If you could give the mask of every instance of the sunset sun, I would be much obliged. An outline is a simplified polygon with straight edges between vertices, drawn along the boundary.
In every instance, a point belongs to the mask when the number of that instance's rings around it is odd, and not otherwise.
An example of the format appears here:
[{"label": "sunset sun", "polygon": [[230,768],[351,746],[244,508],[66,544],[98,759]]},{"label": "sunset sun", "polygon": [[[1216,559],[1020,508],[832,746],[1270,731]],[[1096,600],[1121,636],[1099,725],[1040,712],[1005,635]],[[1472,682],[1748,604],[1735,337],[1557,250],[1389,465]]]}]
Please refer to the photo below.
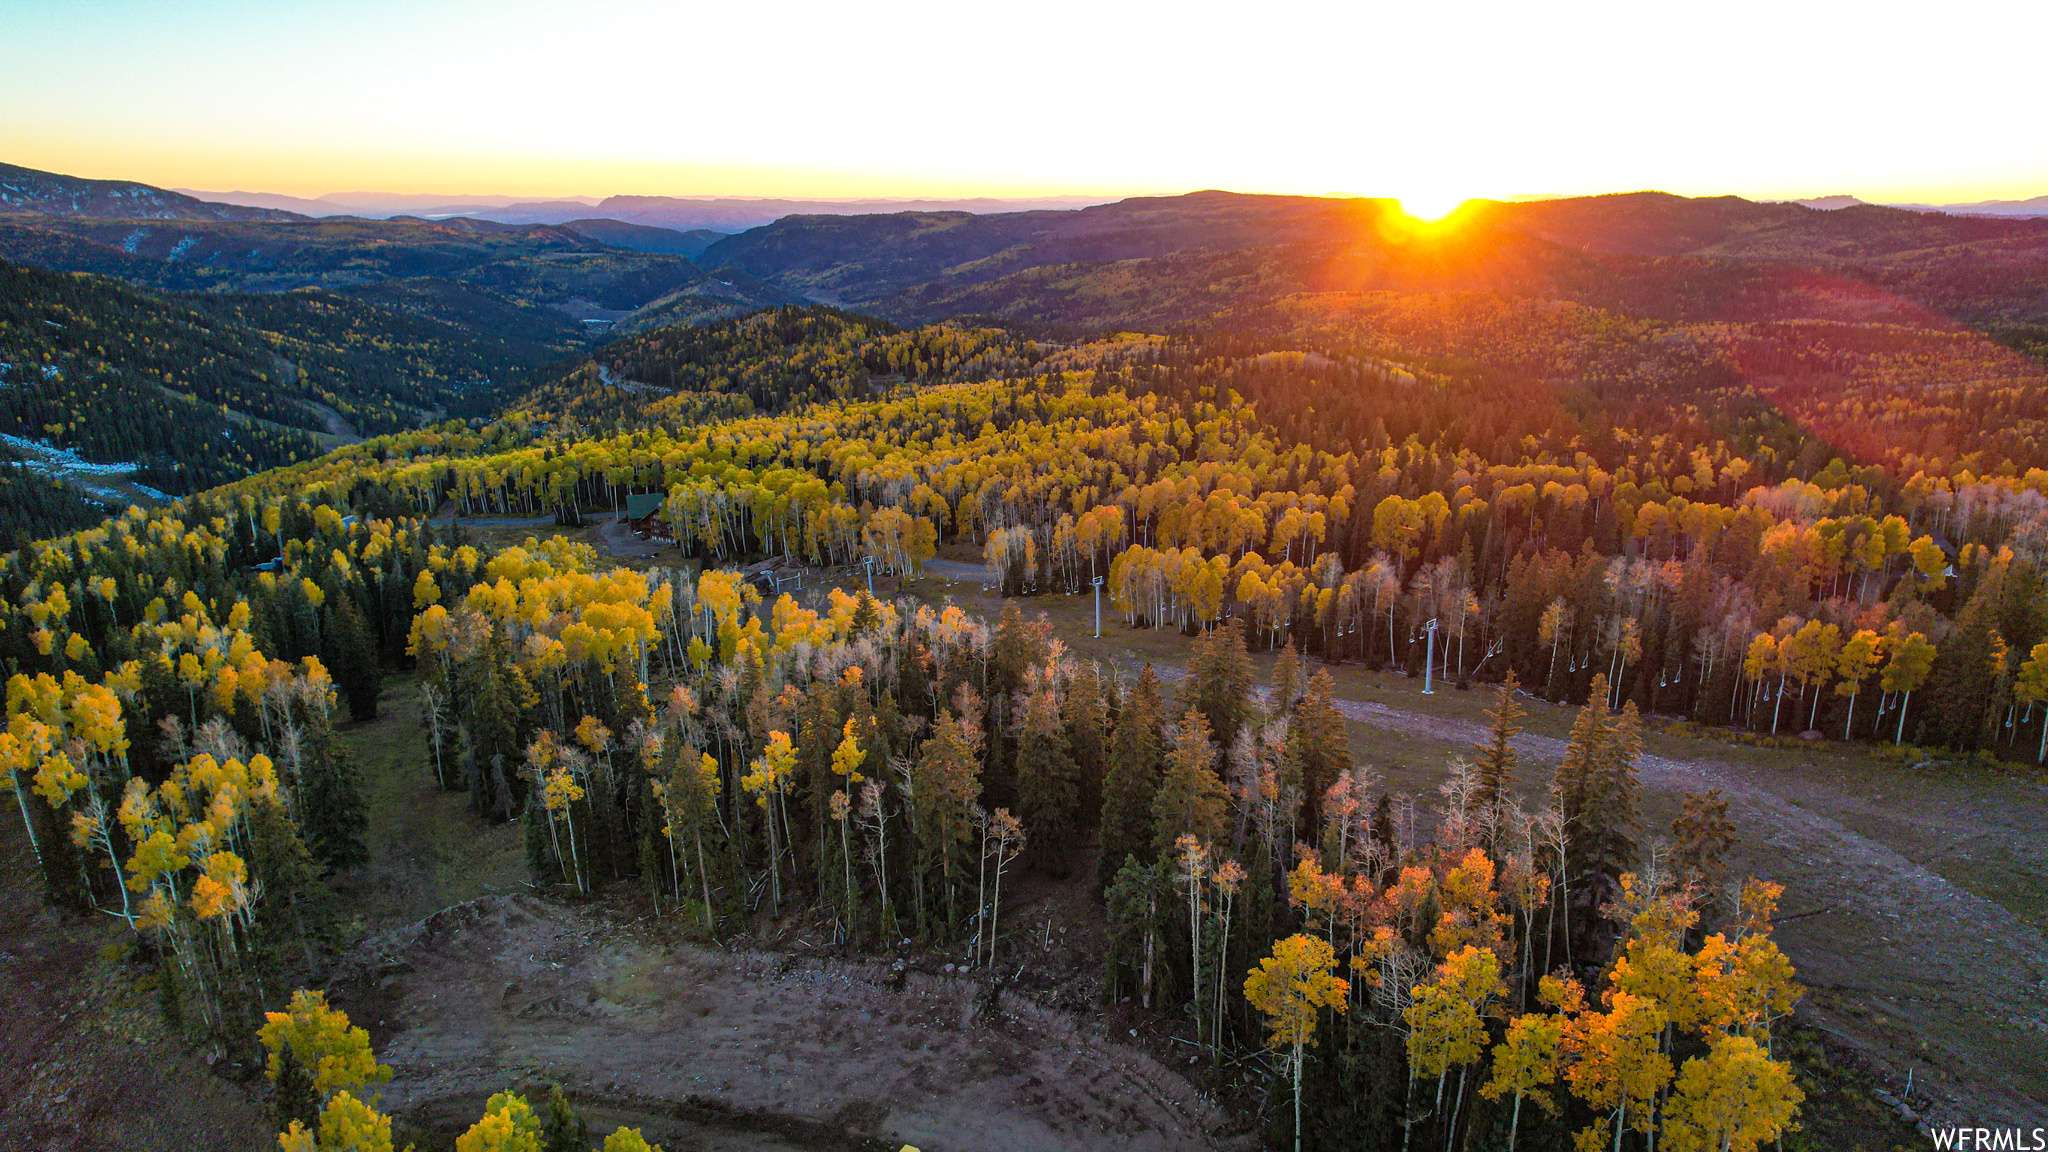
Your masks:
[{"label": "sunset sun", "polygon": [[1398,196],[1397,202],[1402,212],[1416,221],[1427,223],[1439,222],[1450,216],[1467,202],[1467,198],[1454,193],[1438,192],[1419,192]]}]

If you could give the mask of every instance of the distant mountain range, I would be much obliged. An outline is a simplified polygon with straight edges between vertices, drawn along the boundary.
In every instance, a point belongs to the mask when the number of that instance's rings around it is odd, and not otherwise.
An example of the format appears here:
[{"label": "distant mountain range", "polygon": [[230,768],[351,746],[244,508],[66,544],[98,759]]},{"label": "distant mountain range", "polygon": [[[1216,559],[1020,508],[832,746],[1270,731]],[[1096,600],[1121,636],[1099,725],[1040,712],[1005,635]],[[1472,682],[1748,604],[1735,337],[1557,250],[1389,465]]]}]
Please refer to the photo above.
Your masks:
[{"label": "distant mountain range", "polygon": [[592,216],[593,206],[576,202],[570,219],[558,224],[507,223],[459,216],[439,219],[306,215],[275,207],[219,204],[133,182],[86,180],[16,167],[0,167],[0,260],[49,269],[114,276],[158,292],[279,293],[323,289],[461,328],[493,344],[506,367],[525,367],[562,355],[646,309],[653,323],[699,320],[792,301],[791,294],[731,271],[712,278],[691,260],[726,232],[682,231]]},{"label": "distant mountain range", "polygon": [[971,315],[1071,335],[1119,324],[1152,331],[1199,327],[1224,314],[1243,324],[1258,310],[1303,294],[1472,293],[1573,300],[1591,306],[1706,322],[1777,317],[1921,320],[1929,311],[1994,327],[2048,326],[2048,306],[2026,288],[2048,272],[2048,221],[1929,213],[1862,205],[1831,211],[1728,197],[1691,199],[1656,193],[1471,205],[1462,226],[1430,245],[1406,243],[1392,201],[1201,194],[1135,199],[1070,212],[794,217],[721,240],[694,259],[713,276],[743,275],[819,302],[912,322]]},{"label": "distant mountain range", "polygon": [[[1935,212],[1958,215],[2028,218],[2048,217],[2048,195],[2021,200],[1996,200],[1951,204],[1899,203],[1878,205],[1922,212]],[[1873,203],[1850,195],[1828,196],[1790,201],[1808,207],[1827,210],[1869,205]]]},{"label": "distant mountain range", "polygon": [[[334,193],[312,198],[256,191],[214,191],[182,188],[174,190],[182,195],[210,202],[288,212],[305,217],[357,216],[374,219],[405,215],[435,218],[461,215],[476,216],[527,203],[523,198],[497,195],[426,195],[365,191]],[[547,202],[545,206],[575,215],[586,215],[598,198],[591,197]]]},{"label": "distant mountain range", "polygon": [[499,196],[433,196],[356,192],[306,198],[261,192],[185,190],[182,195],[222,204],[283,211],[314,217],[348,215],[375,218],[414,216],[433,218],[464,216],[503,223],[556,225],[594,217],[681,231],[708,230],[730,233],[764,225],[788,215],[847,215],[951,211],[985,214],[1044,209],[1073,209],[1106,202],[1104,197],[916,199],[824,199],[619,195],[603,198],[573,198],[532,201]]},{"label": "distant mountain range", "polygon": [[[478,195],[457,197],[366,192],[338,193],[312,198],[257,192],[178,189],[176,194],[206,202],[288,212],[311,217],[350,215],[370,218],[463,216],[502,223],[559,225],[597,218],[683,231],[741,232],[792,215],[860,215],[955,212],[983,215],[1039,210],[1071,210],[1112,202],[1110,197],[813,200],[809,199],[621,195],[533,201],[504,196]],[[2048,195],[2019,200],[1995,200],[1961,203],[1886,203],[1841,194],[1781,201],[1828,211],[1857,206],[1876,206],[1959,215],[2022,218],[2048,217]],[[1567,198],[1540,196],[1514,199],[1528,201]]]}]

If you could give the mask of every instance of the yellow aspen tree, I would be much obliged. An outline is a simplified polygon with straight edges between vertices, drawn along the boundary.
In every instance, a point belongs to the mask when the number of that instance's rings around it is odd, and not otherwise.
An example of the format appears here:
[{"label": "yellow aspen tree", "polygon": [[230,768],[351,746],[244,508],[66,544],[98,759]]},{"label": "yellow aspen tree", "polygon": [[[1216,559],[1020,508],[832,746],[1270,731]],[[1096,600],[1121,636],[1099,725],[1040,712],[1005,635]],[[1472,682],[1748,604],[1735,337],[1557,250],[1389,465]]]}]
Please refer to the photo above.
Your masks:
[{"label": "yellow aspen tree", "polygon": [[1344,891],[1342,875],[1325,872],[1314,857],[1305,854],[1288,876],[1288,904],[1301,912],[1305,926],[1320,932],[1334,947],[1334,932],[1343,907]]},{"label": "yellow aspen tree", "polygon": [[999,924],[1001,882],[1007,868],[1025,849],[1027,841],[1026,831],[1021,822],[1006,808],[999,807],[984,821],[982,854],[984,861],[993,861],[993,887],[987,931],[982,934],[986,939],[986,962],[992,964],[994,960]]},{"label": "yellow aspen tree", "polygon": [[1459,1070],[1458,1086],[1446,1131],[1446,1148],[1451,1146],[1470,1067],[1481,1058],[1486,1040],[1485,1012],[1491,1003],[1506,993],[1499,958],[1492,950],[1466,945],[1440,962],[1434,981],[1413,988],[1411,1004],[1402,1013],[1408,1028],[1406,1045],[1410,1066],[1410,1085],[1419,1076],[1436,1076],[1436,1111],[1442,1112],[1442,1095],[1451,1067]]},{"label": "yellow aspen tree", "polygon": [[[390,1119],[348,1092],[341,1091],[321,1109],[316,1129],[308,1131],[300,1121],[294,1120],[279,1137],[280,1152],[394,1152]],[[531,1152],[538,1152],[537,1144]]]},{"label": "yellow aspen tree", "polygon": [[843,891],[846,904],[846,929],[849,936],[855,931],[855,892],[851,859],[851,829],[854,801],[853,787],[865,780],[859,770],[867,757],[855,735],[856,721],[850,716],[843,725],[841,739],[832,753],[830,769],[842,782],[840,790],[834,793],[830,801],[830,814],[839,829],[842,852]]},{"label": "yellow aspen tree", "polygon": [[1613,1147],[1618,1152],[1623,1132],[1631,1126],[1644,1134],[1654,1129],[1657,1096],[1671,1080],[1673,1065],[1660,1046],[1668,1016],[1655,1001],[1620,990],[1609,990],[1606,1012],[1584,1012],[1572,1020],[1566,1031],[1566,1047],[1574,1058],[1566,1074],[1576,1096],[1612,1123]]},{"label": "yellow aspen tree", "polygon": [[439,603],[441,599],[441,592],[431,570],[422,569],[415,580],[412,591],[413,602],[415,609],[424,609]]},{"label": "yellow aspen tree", "polygon": [[1848,740],[1852,734],[1856,701],[1863,687],[1876,671],[1880,657],[1881,639],[1877,633],[1868,629],[1860,629],[1851,634],[1843,643],[1837,662],[1835,693],[1847,701],[1843,739]]},{"label": "yellow aspen tree", "polygon": [[1437,888],[1442,913],[1429,935],[1431,950],[1440,956],[1447,957],[1466,947],[1480,947],[1499,954],[1507,951],[1506,932],[1511,919],[1499,909],[1498,895],[1495,890],[1496,866],[1482,849],[1473,846],[1445,875]]},{"label": "yellow aspen tree", "polygon": [[1225,1014],[1225,990],[1227,983],[1222,974],[1228,971],[1230,929],[1235,895],[1246,879],[1246,870],[1236,860],[1226,860],[1216,868],[1210,878],[1212,890],[1221,901],[1221,920],[1218,944],[1219,956],[1216,968],[1218,975],[1212,1019],[1211,1049],[1220,1050],[1222,1039],[1222,1024]]},{"label": "yellow aspen tree", "polygon": [[[2015,697],[2027,705],[2029,715],[2048,702],[2048,640],[2031,648],[2027,658],[2020,666],[2014,689]],[[2044,715],[2040,723],[2040,734],[2037,744],[2037,764],[2048,760],[2048,715]]]},{"label": "yellow aspen tree", "polygon": [[869,855],[877,886],[882,932],[892,936],[897,930],[888,888],[888,814],[883,781],[871,779],[862,785],[856,817],[868,839]]},{"label": "yellow aspen tree", "polygon": [[1899,713],[1895,731],[1895,744],[1901,743],[1912,695],[1927,679],[1933,668],[1936,649],[1921,633],[1896,630],[1886,638],[1887,661],[1880,675],[1880,686],[1885,692],[1899,697],[1897,708]]},{"label": "yellow aspen tree", "polygon": [[1794,966],[1767,933],[1754,932],[1733,939],[1719,932],[1706,938],[1693,960],[1700,1024],[1707,1033],[1724,1032],[1760,1037],[1768,1044],[1772,1023],[1791,1012],[1804,992],[1796,980]]},{"label": "yellow aspen tree", "polygon": [[1633,910],[1628,937],[1609,977],[1610,986],[1656,1003],[1665,1014],[1667,1028],[1689,1030],[1699,1022],[1704,1008],[1695,986],[1695,959],[1683,950],[1684,937],[1697,923],[1699,917],[1682,894],[1649,894],[1643,891],[1635,874],[1622,875],[1619,907]]},{"label": "yellow aspen tree", "polygon": [[1548,1089],[1557,1082],[1565,1021],[1561,1016],[1545,1013],[1525,1013],[1511,1021],[1502,1040],[1492,1048],[1492,1075],[1479,1091],[1484,1098],[1495,1101],[1511,1095],[1513,1099],[1507,1145],[1509,1152],[1513,1152],[1523,1098],[1534,1099],[1546,1113],[1556,1114],[1557,1102]]},{"label": "yellow aspen tree", "polygon": [[500,1091],[489,1099],[483,1116],[456,1140],[455,1152],[542,1152],[541,1120],[523,1097],[516,1093]]},{"label": "yellow aspen tree", "polygon": [[1289,1054],[1294,1108],[1294,1149],[1301,1149],[1301,1110],[1302,1070],[1306,1049],[1313,1044],[1321,1010],[1328,1007],[1341,1015],[1347,1008],[1348,983],[1332,973],[1335,952],[1327,940],[1298,933],[1276,943],[1272,953],[1250,971],[1243,986],[1249,1004],[1266,1018],[1269,1048]]},{"label": "yellow aspen tree", "polygon": [[1203,1007],[1201,980],[1201,927],[1205,905],[1204,892],[1208,869],[1209,849],[1193,835],[1183,834],[1176,839],[1174,846],[1177,860],[1176,881],[1187,892],[1190,935],[1190,949],[1192,984],[1191,1007],[1195,1015],[1198,1037],[1202,1031],[1200,1015]]},{"label": "yellow aspen tree", "polygon": [[375,1061],[366,1029],[352,1026],[346,1012],[329,1006],[323,991],[300,989],[293,994],[284,1012],[268,1012],[257,1036],[267,1053],[266,1076],[274,1083],[278,1081],[287,1049],[300,1066],[311,1072],[315,1091],[322,1100],[342,1091],[352,1091],[391,1080],[392,1069]]},{"label": "yellow aspen tree", "polygon": [[9,716],[9,729],[0,732],[0,770],[4,770],[8,789],[13,795],[38,867],[42,865],[42,853],[27,801],[29,786],[22,775],[47,752],[48,728],[27,715]]},{"label": "yellow aspen tree", "polygon": [[1746,651],[1743,663],[1743,676],[1753,684],[1747,711],[1750,724],[1754,727],[1754,713],[1757,700],[1765,688],[1769,674],[1780,665],[1779,641],[1770,633],[1761,631],[1754,637]]},{"label": "yellow aspen tree", "polygon": [[775,730],[770,732],[762,753],[753,760],[750,771],[741,778],[741,788],[753,797],[763,814],[769,841],[772,897],[776,911],[780,909],[780,863],[783,850],[786,815],[782,802],[797,767],[796,755],[789,735],[786,731]]},{"label": "yellow aspen tree", "polygon": [[1663,1133],[1669,1152],[1752,1152],[1765,1142],[1776,1140],[1791,1127],[1804,1096],[1787,1064],[1771,1059],[1752,1038],[1732,1034],[1715,1040],[1705,1055],[1688,1058],[1680,1072],[1666,1109]]},{"label": "yellow aspen tree", "polygon": [[648,1142],[640,1129],[620,1127],[607,1136],[599,1152],[663,1152],[662,1146]]}]

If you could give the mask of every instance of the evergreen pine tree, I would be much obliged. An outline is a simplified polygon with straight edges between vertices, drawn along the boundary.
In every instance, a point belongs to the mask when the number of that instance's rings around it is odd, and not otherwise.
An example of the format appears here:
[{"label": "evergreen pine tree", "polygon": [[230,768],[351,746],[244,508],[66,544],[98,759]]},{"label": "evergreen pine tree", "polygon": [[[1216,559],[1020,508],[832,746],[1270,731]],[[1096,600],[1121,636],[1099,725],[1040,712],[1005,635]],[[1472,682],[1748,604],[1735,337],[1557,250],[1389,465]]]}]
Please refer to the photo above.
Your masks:
[{"label": "evergreen pine tree", "polygon": [[1182,709],[1199,709],[1222,747],[1231,747],[1240,728],[1251,718],[1253,710],[1252,695],[1256,675],[1246,646],[1243,619],[1234,617],[1222,627],[1206,632],[1195,640],[1188,667],[1188,677],[1183,688]]},{"label": "evergreen pine tree", "polygon": [[520,712],[516,693],[519,683],[516,670],[508,665],[501,643],[494,635],[477,663],[479,670],[462,716],[463,765],[472,798],[472,807],[478,814],[498,820],[510,819],[516,810],[514,776],[523,757],[520,728]]},{"label": "evergreen pine tree", "polygon": [[313,854],[330,872],[348,870],[368,860],[364,839],[366,815],[354,763],[348,751],[329,735],[323,734],[310,742],[301,785],[303,804],[300,821]]},{"label": "evergreen pine tree", "polygon": [[1954,628],[1939,648],[1925,689],[1927,704],[1921,711],[1921,719],[1936,742],[1964,749],[1978,748],[1989,739],[1995,724],[1993,652],[1998,644],[1998,603],[2003,570],[1997,565],[1978,584],[1957,615]]},{"label": "evergreen pine tree", "polygon": [[306,1068],[291,1045],[283,1045],[277,1053],[278,1067],[273,1090],[272,1106],[275,1125],[280,1130],[288,1129],[295,1121],[303,1125],[314,1125],[321,1107],[312,1070]]},{"label": "evergreen pine tree", "polygon": [[1155,859],[1170,857],[1176,840],[1182,835],[1191,835],[1204,844],[1216,844],[1228,825],[1228,793],[1215,769],[1216,753],[1207,721],[1199,710],[1190,708],[1183,717],[1166,760],[1153,805],[1153,847]]},{"label": "evergreen pine tree", "polygon": [[1268,714],[1275,718],[1288,715],[1293,709],[1301,689],[1301,664],[1293,646],[1290,642],[1283,646],[1279,654],[1275,657],[1270,676],[1270,698],[1268,702]]},{"label": "evergreen pine tree", "polygon": [[[1095,823],[1100,813],[1108,758],[1109,718],[1104,698],[1102,678],[1093,662],[1082,662],[1067,684],[1062,707],[1062,716],[1067,742],[1077,768],[1079,792],[1078,809],[1080,823],[1084,825]],[[1040,833],[1026,821],[1034,842]]]},{"label": "evergreen pine tree", "polygon": [[1114,730],[1100,818],[1099,886],[1106,890],[1128,855],[1143,863],[1152,860],[1152,807],[1159,780],[1163,753],[1162,720],[1163,709],[1158,678],[1148,663],[1124,703]]},{"label": "evergreen pine tree", "polygon": [[1501,859],[1501,839],[1509,833],[1505,826],[1505,811],[1513,797],[1518,756],[1511,742],[1520,730],[1518,721],[1526,714],[1514,697],[1519,683],[1511,669],[1501,684],[1493,707],[1486,714],[1490,722],[1488,738],[1475,747],[1474,765],[1476,786],[1472,799],[1472,810],[1481,817],[1489,840],[1488,851],[1497,861]]},{"label": "evergreen pine tree", "polygon": [[330,671],[353,719],[360,721],[375,718],[381,679],[376,640],[348,589],[338,580],[331,580],[327,590],[326,614],[320,658]]},{"label": "evergreen pine tree", "polygon": [[1150,1007],[1171,950],[1165,938],[1166,910],[1178,904],[1171,888],[1171,862],[1147,866],[1134,856],[1126,856],[1105,887],[1106,915],[1108,934],[1106,988],[1112,1000],[1133,992],[1142,1007]]},{"label": "evergreen pine tree", "polygon": [[550,1084],[541,1117],[541,1137],[540,1152],[585,1152],[591,1147],[587,1123],[578,1114],[559,1082]]},{"label": "evergreen pine tree", "polygon": [[1029,837],[1026,851],[1030,866],[1061,878],[1070,874],[1079,824],[1079,769],[1069,749],[1052,689],[1044,688],[1028,696],[1020,725],[1017,770],[1019,813]]},{"label": "evergreen pine tree", "polygon": [[1609,686],[1605,675],[1594,676],[1590,696],[1575,721],[1552,783],[1570,834],[1566,870],[1572,907],[1567,908],[1567,930],[1585,944],[1572,952],[1579,961],[1600,961],[1610,934],[1597,912],[1618,894],[1620,875],[1635,868],[1638,784],[1635,763],[1641,749],[1641,720],[1632,701],[1615,717],[1607,713],[1603,691]]},{"label": "evergreen pine tree", "polygon": [[1334,702],[1334,683],[1327,669],[1318,669],[1294,711],[1286,741],[1286,773],[1301,789],[1302,810],[1298,814],[1299,828],[1314,829],[1320,826],[1322,796],[1337,779],[1350,771],[1353,765],[1346,725]]},{"label": "evergreen pine tree", "polygon": [[314,945],[326,940],[333,930],[334,913],[331,892],[320,879],[318,866],[296,826],[276,800],[258,800],[250,805],[249,818],[251,846],[250,869],[266,905],[267,915],[258,921],[266,952],[277,953],[286,931],[310,967]]}]

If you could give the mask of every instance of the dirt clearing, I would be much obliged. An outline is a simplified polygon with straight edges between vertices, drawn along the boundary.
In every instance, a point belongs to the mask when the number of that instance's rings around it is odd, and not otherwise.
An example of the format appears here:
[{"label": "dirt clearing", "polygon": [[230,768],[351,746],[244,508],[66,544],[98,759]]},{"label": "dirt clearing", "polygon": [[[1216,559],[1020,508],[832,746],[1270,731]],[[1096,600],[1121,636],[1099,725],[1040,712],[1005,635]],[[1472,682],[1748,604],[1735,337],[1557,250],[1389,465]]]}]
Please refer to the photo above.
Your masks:
[{"label": "dirt clearing", "polygon": [[[145,984],[152,969],[121,957],[130,932],[118,919],[48,907],[24,836],[17,825],[0,832],[0,1150],[122,1149],[126,1152],[259,1152],[277,1147],[267,1111],[249,1095],[253,1069],[222,1069],[178,1037],[162,1020],[156,998]],[[239,1081],[214,1073],[240,1072]]]},{"label": "dirt clearing", "polygon": [[430,1135],[461,1131],[493,1090],[557,1079],[596,1119],[645,1126],[648,1137],[690,1147],[894,1148],[906,1142],[927,1150],[1044,1147],[1123,1150],[1256,1147],[1223,1110],[1182,1077],[1091,1019],[1043,1008],[1015,993],[989,1006],[977,981],[892,968],[885,962],[817,960],[707,948],[671,939],[646,919],[627,923],[622,909],[515,894],[481,898],[364,942],[334,990],[397,1072],[383,1098],[394,1114]]}]

